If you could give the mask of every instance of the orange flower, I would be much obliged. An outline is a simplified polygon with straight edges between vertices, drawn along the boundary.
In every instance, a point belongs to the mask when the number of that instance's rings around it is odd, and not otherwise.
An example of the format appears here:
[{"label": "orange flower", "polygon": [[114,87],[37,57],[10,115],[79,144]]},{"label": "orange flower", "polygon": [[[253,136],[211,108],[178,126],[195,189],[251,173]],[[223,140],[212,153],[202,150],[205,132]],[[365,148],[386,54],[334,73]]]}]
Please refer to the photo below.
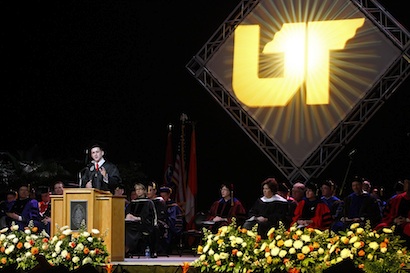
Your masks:
[{"label": "orange flower", "polygon": [[309,228],[307,229],[310,233],[314,232],[314,229],[313,228]]},{"label": "orange flower", "polygon": [[381,242],[380,244],[380,248],[386,248],[387,247],[387,243],[385,242]]},{"label": "orange flower", "polygon": [[5,247],[3,245],[0,249],[0,252],[4,253],[5,251]]},{"label": "orange flower", "polygon": [[86,246],[83,250],[83,253],[86,255],[88,255],[90,251],[89,250]]},{"label": "orange flower", "polygon": [[365,251],[364,250],[360,250],[358,253],[358,256],[363,257],[365,255]]},{"label": "orange flower", "polygon": [[63,240],[65,237],[64,233],[63,235],[62,233],[58,238],[59,240]]},{"label": "orange flower", "polygon": [[247,233],[247,229],[243,228],[242,228],[241,232],[243,233]]},{"label": "orange flower", "polygon": [[268,245],[266,248],[265,246],[265,252],[270,252],[270,249]]},{"label": "orange flower", "polygon": [[302,253],[298,253],[297,255],[297,259],[299,260],[303,260],[305,257],[306,256]]},{"label": "orange flower", "polygon": [[221,260],[217,260],[219,261],[216,261],[216,265],[219,266],[221,266]]},{"label": "orange flower", "polygon": [[339,253],[341,249],[340,248],[336,248],[335,253],[338,254],[339,254]]},{"label": "orange flower", "polygon": [[69,253],[67,253],[66,260],[70,260],[71,258],[71,254]]},{"label": "orange flower", "polygon": [[385,243],[389,243],[389,239],[387,238],[385,238],[384,241]]},{"label": "orange flower", "polygon": [[183,268],[183,272],[181,273],[187,273],[189,268],[190,267],[189,262],[184,262],[183,265],[182,270]]},{"label": "orange flower", "polygon": [[358,267],[359,269],[363,269],[364,268],[364,264],[359,264]]},{"label": "orange flower", "polygon": [[16,244],[17,249],[21,249],[23,247],[23,243],[22,242],[18,242],[17,246]]},{"label": "orange flower", "polygon": [[232,255],[235,255],[233,256],[237,255],[238,251],[238,249],[232,249]]},{"label": "orange flower", "polygon": [[317,249],[320,247],[320,246],[318,242],[314,242],[313,245],[314,248]]},{"label": "orange flower", "polygon": [[291,260],[289,258],[285,258],[284,260],[283,258],[283,263],[285,264],[289,262]]},{"label": "orange flower", "polygon": [[34,227],[30,230],[32,230],[32,232],[36,233],[38,231],[38,227]]},{"label": "orange flower", "polygon": [[308,246],[311,252],[314,250],[314,246],[311,244]]},{"label": "orange flower", "polygon": [[1,263],[4,264],[8,263],[7,262],[7,259],[4,257],[1,258]]},{"label": "orange flower", "polygon": [[262,236],[258,235],[256,237],[256,242],[260,242],[262,238],[260,237]]},{"label": "orange flower", "polygon": [[299,269],[295,268],[291,268],[291,270],[290,268],[288,272],[291,273],[298,273],[301,271]]},{"label": "orange flower", "polygon": [[48,238],[43,238],[42,241],[43,243],[47,243],[49,241]]},{"label": "orange flower", "polygon": [[31,254],[35,255],[39,253],[39,249],[37,247],[33,247],[32,249],[31,247]]},{"label": "orange flower", "polygon": [[292,239],[296,240],[300,237],[296,234],[293,234],[292,237]]},{"label": "orange flower", "polygon": [[284,244],[284,242],[281,238],[278,242],[277,240],[277,245],[278,247],[282,247]]},{"label": "orange flower", "polygon": [[111,273],[113,265],[110,263],[108,264],[106,264],[105,268],[107,272],[107,273]]}]

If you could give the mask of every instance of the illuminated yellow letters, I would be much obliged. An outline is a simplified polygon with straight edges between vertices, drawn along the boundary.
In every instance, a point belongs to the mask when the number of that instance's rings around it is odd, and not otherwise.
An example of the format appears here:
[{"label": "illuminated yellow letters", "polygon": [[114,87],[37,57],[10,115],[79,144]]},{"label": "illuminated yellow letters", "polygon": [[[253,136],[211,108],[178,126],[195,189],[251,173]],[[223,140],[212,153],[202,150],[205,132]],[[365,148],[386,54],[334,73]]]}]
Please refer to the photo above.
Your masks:
[{"label": "illuminated yellow letters", "polygon": [[358,28],[364,24],[364,18],[352,19],[303,23],[285,23],[280,31],[275,34],[273,40],[266,44],[262,52],[264,54],[283,53],[284,59],[283,77],[269,78],[259,78],[258,74],[259,60],[259,49],[260,31],[258,25],[240,25],[235,29],[234,44],[234,52],[232,84],[235,95],[245,104],[251,107],[262,107],[285,106],[297,92],[303,83],[306,83],[306,101],[307,105],[329,104],[329,51],[344,49],[347,41],[354,36]]}]

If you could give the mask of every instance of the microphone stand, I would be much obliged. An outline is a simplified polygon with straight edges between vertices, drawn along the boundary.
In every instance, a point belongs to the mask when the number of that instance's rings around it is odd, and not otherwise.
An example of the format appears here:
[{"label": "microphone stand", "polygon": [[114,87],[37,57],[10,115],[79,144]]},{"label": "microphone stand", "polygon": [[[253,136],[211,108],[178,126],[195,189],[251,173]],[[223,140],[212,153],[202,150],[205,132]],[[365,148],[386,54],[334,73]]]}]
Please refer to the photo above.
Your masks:
[{"label": "microphone stand", "polygon": [[339,191],[339,197],[341,197],[343,193],[344,188],[346,183],[347,177],[350,171],[351,166],[353,161],[353,156],[356,152],[355,148],[354,150],[352,150],[349,154],[349,160],[350,158],[347,169],[346,170],[345,175],[343,180],[342,185]]}]

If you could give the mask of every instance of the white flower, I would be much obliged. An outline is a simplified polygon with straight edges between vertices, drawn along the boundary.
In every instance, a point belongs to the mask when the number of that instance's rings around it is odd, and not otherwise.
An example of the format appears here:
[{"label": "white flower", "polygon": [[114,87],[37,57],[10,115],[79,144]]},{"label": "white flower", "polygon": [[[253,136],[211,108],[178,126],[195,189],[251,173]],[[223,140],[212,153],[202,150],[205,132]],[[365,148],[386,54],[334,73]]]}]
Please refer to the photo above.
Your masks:
[{"label": "white flower", "polygon": [[93,242],[93,237],[89,237],[88,236],[87,241],[89,241],[90,243]]},{"label": "white flower", "polygon": [[64,241],[59,241],[56,243],[56,247],[60,247],[63,242]]},{"label": "white flower", "polygon": [[65,250],[61,251],[61,255],[60,253],[61,257],[66,258],[68,253],[67,250]]},{"label": "white flower", "polygon": [[275,229],[273,226],[268,232],[267,234],[268,238],[273,232],[274,234]]},{"label": "white flower", "polygon": [[87,237],[91,235],[89,232],[85,231],[81,233],[82,238],[83,237]]},{"label": "white flower", "polygon": [[8,231],[8,228],[7,227],[2,229],[1,228],[0,233],[4,233]]},{"label": "white flower", "polygon": [[303,245],[303,242],[299,240],[297,240],[293,243],[293,247],[296,249],[301,249]]},{"label": "white flower", "polygon": [[13,238],[12,242],[15,244],[18,243],[19,239],[17,238]]},{"label": "white flower", "polygon": [[289,239],[285,241],[284,244],[285,247],[290,247],[294,244],[293,243],[292,239]]},{"label": "white flower", "polygon": [[229,254],[225,252],[221,252],[220,254],[220,258],[221,260],[225,260],[225,259],[229,258]]},{"label": "white flower", "polygon": [[272,254],[269,252],[265,252],[265,258],[266,258]]},{"label": "white flower", "polygon": [[57,255],[57,253],[53,252],[52,255],[52,256],[54,259]]},{"label": "white flower", "polygon": [[356,233],[358,234],[362,234],[364,231],[364,229],[360,227],[356,229]]},{"label": "white flower", "polygon": [[361,243],[359,242],[355,242],[353,245],[353,247],[357,249],[361,248]]},{"label": "white flower", "polygon": [[26,234],[31,234],[31,230],[29,229],[25,229],[24,232]]},{"label": "white flower", "polygon": [[386,253],[387,252],[387,248],[385,247],[381,248],[380,249],[381,254],[382,253]]},{"label": "white flower", "polygon": [[369,247],[373,249],[373,250],[377,250],[379,246],[380,245],[376,242],[371,242],[370,244],[369,242]]},{"label": "white flower", "polygon": [[101,232],[97,229],[93,229],[92,228],[91,233],[96,235],[100,233]]},{"label": "white flower", "polygon": [[256,237],[256,235],[253,231],[249,230],[248,229],[247,234],[248,236],[252,237]]},{"label": "white flower", "polygon": [[382,231],[385,233],[392,233],[393,232],[392,229],[387,228],[383,228]]},{"label": "white flower", "polygon": [[17,225],[13,225],[9,228],[13,231],[17,231],[19,228],[19,226]]},{"label": "white flower", "polygon": [[69,226],[67,225],[60,228],[60,230],[61,232],[67,229],[69,229]]},{"label": "white flower", "polygon": [[260,248],[261,252],[263,250],[268,246],[266,242],[263,242],[263,243]]},{"label": "white flower", "polygon": [[318,229],[316,229],[314,230],[316,234],[320,235],[324,233],[320,230]]},{"label": "white flower", "polygon": [[270,252],[273,257],[274,255],[274,257],[278,255],[280,251],[280,248],[275,246],[275,247],[271,249],[271,252]]},{"label": "white flower", "polygon": [[89,264],[87,263],[92,263],[92,259],[90,257],[86,257],[82,262],[82,265]]},{"label": "white flower", "polygon": [[324,252],[324,249],[323,248],[319,248],[318,251],[318,252],[321,256]]},{"label": "white flower", "polygon": [[244,242],[240,245],[244,248],[248,245],[246,244],[248,243]]},{"label": "white flower", "polygon": [[27,249],[31,248],[31,244],[29,242],[25,242],[24,245],[25,248]]},{"label": "white flower", "polygon": [[17,237],[16,236],[15,234],[9,234],[7,237],[7,239],[12,240],[12,239]]},{"label": "white flower", "polygon": [[8,256],[12,251],[13,253],[14,247],[15,249],[14,245],[10,245],[5,251],[5,252]]},{"label": "white flower", "polygon": [[311,240],[310,236],[305,234],[301,235],[300,239],[305,242],[310,242]]},{"label": "white flower", "polygon": [[281,250],[279,253],[279,257],[282,258],[286,256],[287,252],[286,250]]},{"label": "white flower", "polygon": [[216,261],[220,260],[220,255],[217,253],[216,252],[213,256],[214,260]]},{"label": "white flower", "polygon": [[257,255],[258,253],[259,255],[260,251],[259,249],[255,249],[254,248],[253,253]]},{"label": "white flower", "polygon": [[90,256],[95,256],[96,252],[95,250],[91,250],[90,252]]},{"label": "white flower", "polygon": [[296,253],[295,247],[294,249],[293,247],[289,249],[289,254],[293,255],[294,254]]},{"label": "white flower", "polygon": [[353,231],[348,231],[346,235],[348,236],[346,237],[349,237],[353,235],[354,234]]},{"label": "white flower", "polygon": [[235,241],[237,244],[242,244],[244,242],[242,238],[238,237],[237,238],[236,236]]},{"label": "white flower", "polygon": [[73,263],[78,263],[80,260],[81,259],[77,256],[74,256],[72,259]]},{"label": "white flower", "polygon": [[349,244],[351,244],[355,243],[358,239],[358,237],[357,236],[353,236],[349,241]]},{"label": "white flower", "polygon": [[350,249],[346,248],[344,249],[340,252],[340,256],[342,259],[346,259],[346,258],[350,257],[351,253]]},{"label": "white flower", "polygon": [[56,246],[55,248],[55,252],[58,253],[62,252],[61,251],[61,250],[60,246]]},{"label": "white flower", "polygon": [[0,241],[4,241],[6,239],[6,235],[4,234],[0,234]]},{"label": "white flower", "polygon": [[237,254],[238,257],[242,257],[243,256],[243,252],[242,251],[238,251]]},{"label": "white flower", "polygon": [[296,228],[297,227],[294,226],[290,227],[289,231],[290,229],[290,232],[292,232],[296,230]]},{"label": "white flower", "polygon": [[205,244],[205,247],[203,249],[203,253],[206,253],[208,250],[210,246],[208,243],[206,246]]},{"label": "white flower", "polygon": [[308,254],[310,252],[310,248],[307,246],[303,246],[301,251],[302,251],[303,254]]},{"label": "white flower", "polygon": [[81,243],[79,243],[75,248],[75,250],[80,251],[82,251],[84,249],[84,245]]},{"label": "white flower", "polygon": [[373,258],[373,255],[371,253],[367,255],[367,259],[370,260],[374,259]]},{"label": "white flower", "polygon": [[303,231],[299,229],[296,231],[296,233],[299,237],[300,236],[303,234]]},{"label": "white flower", "polygon": [[210,249],[208,253],[208,255],[212,256],[213,254],[214,256],[214,252],[215,253],[213,249]]},{"label": "white flower", "polygon": [[65,229],[62,233],[62,234],[67,236],[72,234],[72,230],[70,229]]},{"label": "white flower", "polygon": [[200,255],[199,259],[200,261],[204,261],[206,259],[206,255],[205,254],[201,254],[203,255]]},{"label": "white flower", "polygon": [[32,256],[31,252],[26,252],[25,254],[25,258],[26,256],[27,258]]}]

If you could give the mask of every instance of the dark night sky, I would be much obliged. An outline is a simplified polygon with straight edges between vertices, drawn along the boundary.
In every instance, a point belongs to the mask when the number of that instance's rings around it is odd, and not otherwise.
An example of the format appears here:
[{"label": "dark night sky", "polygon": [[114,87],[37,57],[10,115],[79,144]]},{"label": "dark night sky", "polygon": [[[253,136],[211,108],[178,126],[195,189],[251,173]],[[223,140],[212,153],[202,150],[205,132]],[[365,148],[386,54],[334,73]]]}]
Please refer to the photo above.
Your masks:
[{"label": "dark night sky", "polygon": [[[188,72],[185,65],[199,50],[240,1],[236,0],[151,1],[32,1],[22,4],[13,2],[1,4],[2,32],[1,57],[2,77],[0,150],[13,152],[28,149],[36,145],[41,147],[44,157],[58,159],[69,158],[84,159],[84,151],[94,139],[107,144],[107,159],[115,163],[134,161],[141,162],[146,173],[160,182],[162,176],[168,123],[178,124],[180,113],[186,113],[191,120],[197,121],[197,152],[198,158],[199,208],[208,208],[212,200],[219,197],[218,187],[222,179],[235,183],[238,195],[248,207],[260,194],[259,182],[270,176],[281,177],[279,172],[211,96]],[[343,179],[348,163],[347,151],[358,149],[352,164],[351,172],[367,177],[376,184],[391,185],[405,169],[410,170],[410,97],[407,93],[409,84],[408,79],[366,125],[340,155],[335,159],[322,176],[326,178],[331,177],[340,183]],[[404,26],[409,27],[409,17],[398,1],[386,1],[386,7]],[[178,132],[174,132],[174,138],[178,138]]]}]

